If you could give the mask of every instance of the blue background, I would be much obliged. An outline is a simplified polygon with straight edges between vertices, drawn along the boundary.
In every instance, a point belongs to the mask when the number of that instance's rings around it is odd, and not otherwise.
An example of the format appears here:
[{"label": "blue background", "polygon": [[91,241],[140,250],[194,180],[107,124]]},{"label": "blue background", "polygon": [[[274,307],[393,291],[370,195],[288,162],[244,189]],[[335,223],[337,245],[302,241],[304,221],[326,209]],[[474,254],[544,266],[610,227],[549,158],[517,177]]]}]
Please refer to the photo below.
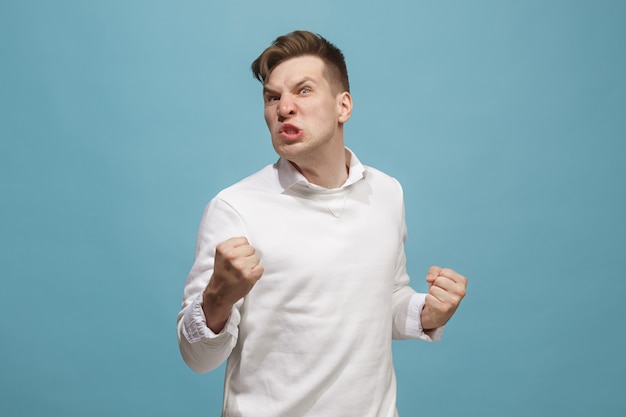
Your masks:
[{"label": "blue background", "polygon": [[251,61],[277,36],[299,28],[319,32],[344,50],[348,63],[356,109],[346,128],[347,143],[363,161],[399,178],[405,188],[409,233],[407,252],[415,289],[426,290],[423,278],[430,264],[450,265],[470,278],[469,293],[440,343],[393,342],[399,382],[399,414],[433,416],[626,415],[626,309],[624,305],[626,257],[626,1],[333,1],[299,2],[279,0],[251,1],[0,1],[0,416],[219,416],[221,404],[223,368],[206,375],[196,375],[180,360],[174,327],[185,279],[193,258],[196,230],[204,204],[219,190],[275,160],[262,115],[261,87],[248,70]]}]

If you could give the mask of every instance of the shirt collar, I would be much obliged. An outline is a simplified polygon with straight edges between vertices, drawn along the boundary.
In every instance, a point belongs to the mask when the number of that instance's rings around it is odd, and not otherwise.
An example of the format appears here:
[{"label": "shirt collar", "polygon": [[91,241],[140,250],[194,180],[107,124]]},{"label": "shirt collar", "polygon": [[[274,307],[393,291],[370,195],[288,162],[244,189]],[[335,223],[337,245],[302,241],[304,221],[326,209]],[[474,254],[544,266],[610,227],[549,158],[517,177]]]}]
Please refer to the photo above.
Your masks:
[{"label": "shirt collar", "polygon": [[[288,190],[295,185],[302,185],[314,190],[328,190],[325,188],[310,182],[287,160],[281,157],[274,166],[277,172],[279,182],[284,190]],[[364,178],[366,173],[365,167],[361,163],[354,153],[348,148],[346,148],[350,156],[348,177],[344,184],[339,189],[345,188]]]}]

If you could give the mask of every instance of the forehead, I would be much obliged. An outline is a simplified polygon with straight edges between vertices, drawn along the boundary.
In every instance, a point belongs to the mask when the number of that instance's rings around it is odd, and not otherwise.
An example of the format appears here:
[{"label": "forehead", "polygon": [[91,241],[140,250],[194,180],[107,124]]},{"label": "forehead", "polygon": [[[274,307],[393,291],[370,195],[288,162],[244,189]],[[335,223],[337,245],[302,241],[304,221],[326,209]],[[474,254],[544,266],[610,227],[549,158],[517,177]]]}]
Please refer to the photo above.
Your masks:
[{"label": "forehead", "polygon": [[273,68],[265,83],[266,87],[270,87],[282,84],[289,84],[296,83],[305,78],[309,78],[319,83],[323,82],[327,82],[326,77],[326,65],[322,59],[316,56],[308,55],[295,57],[282,62]]}]

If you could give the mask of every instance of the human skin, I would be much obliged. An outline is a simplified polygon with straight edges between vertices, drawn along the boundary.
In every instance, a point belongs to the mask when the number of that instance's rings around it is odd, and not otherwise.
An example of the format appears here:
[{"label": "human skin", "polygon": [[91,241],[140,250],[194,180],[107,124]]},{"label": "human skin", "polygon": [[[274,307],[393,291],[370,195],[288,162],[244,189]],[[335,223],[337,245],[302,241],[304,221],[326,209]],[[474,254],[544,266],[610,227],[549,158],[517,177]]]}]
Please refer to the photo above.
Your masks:
[{"label": "human skin", "polygon": [[250,292],[254,285],[261,277],[264,271],[260,263],[259,257],[255,255],[255,250],[245,237],[234,237],[217,245],[213,275],[203,293],[203,311],[206,319],[207,325],[214,333],[218,333],[222,330],[230,315],[234,304]]},{"label": "human skin", "polygon": [[429,289],[421,315],[421,319],[422,327],[427,330],[437,328],[445,325],[455,312],[466,293],[467,280],[464,276],[449,268],[442,268],[438,266],[431,266],[426,276],[426,280],[429,285]]},{"label": "human skin", "polygon": [[286,60],[275,67],[270,74],[264,86],[264,115],[276,153],[289,161],[311,182],[326,188],[339,188],[347,178],[347,162],[343,133],[343,125],[350,118],[352,110],[352,99],[349,93],[338,89],[332,81],[327,78],[326,64],[319,57],[306,55]]}]

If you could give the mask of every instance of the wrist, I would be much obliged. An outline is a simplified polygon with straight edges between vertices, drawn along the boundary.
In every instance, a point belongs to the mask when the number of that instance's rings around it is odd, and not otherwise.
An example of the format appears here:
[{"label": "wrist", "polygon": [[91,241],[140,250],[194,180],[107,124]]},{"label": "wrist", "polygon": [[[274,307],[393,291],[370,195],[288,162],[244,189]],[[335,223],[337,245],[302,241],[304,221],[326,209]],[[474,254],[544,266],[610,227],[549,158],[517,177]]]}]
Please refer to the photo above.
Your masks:
[{"label": "wrist", "polygon": [[426,331],[435,329],[441,326],[430,313],[428,308],[425,306],[422,310],[420,317],[421,324],[423,331]]},{"label": "wrist", "polygon": [[233,304],[227,303],[220,297],[208,291],[204,291],[202,303],[202,308],[207,326],[216,334],[221,331],[231,315]]}]

